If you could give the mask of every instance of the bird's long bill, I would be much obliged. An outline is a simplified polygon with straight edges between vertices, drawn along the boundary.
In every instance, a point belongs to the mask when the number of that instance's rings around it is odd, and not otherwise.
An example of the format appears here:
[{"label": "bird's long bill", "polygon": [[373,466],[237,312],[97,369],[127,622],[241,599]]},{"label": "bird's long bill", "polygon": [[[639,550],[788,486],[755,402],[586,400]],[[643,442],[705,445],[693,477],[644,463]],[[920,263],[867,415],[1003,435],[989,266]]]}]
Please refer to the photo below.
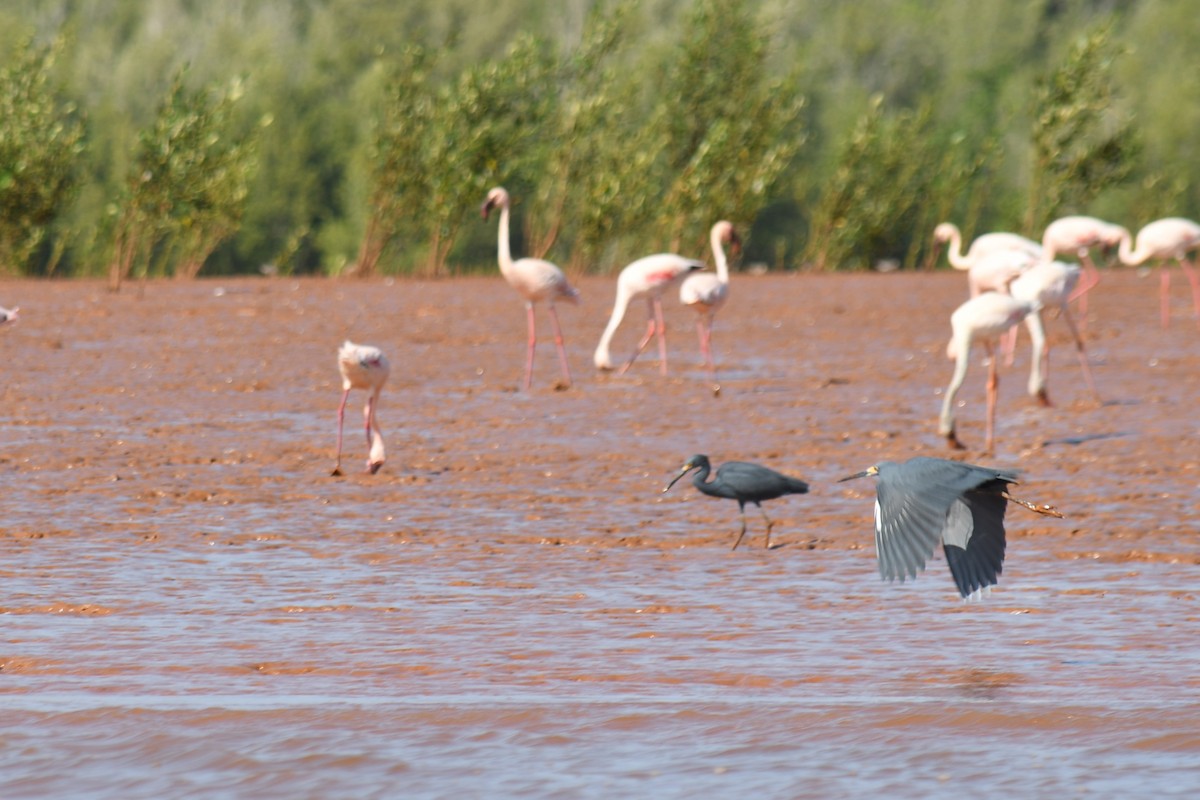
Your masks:
[{"label": "bird's long bill", "polygon": [[493,205],[493,201],[491,199],[487,199],[481,206],[481,215],[484,220],[488,220],[489,213]]},{"label": "bird's long bill", "polygon": [[865,470],[852,475],[847,476],[838,480],[837,482],[844,482],[865,477],[873,476],[878,474],[878,468],[873,466]]},{"label": "bird's long bill", "polygon": [[670,488],[690,471],[694,467],[689,464],[684,466],[680,471],[667,485],[662,491],[662,493],[666,493]]}]

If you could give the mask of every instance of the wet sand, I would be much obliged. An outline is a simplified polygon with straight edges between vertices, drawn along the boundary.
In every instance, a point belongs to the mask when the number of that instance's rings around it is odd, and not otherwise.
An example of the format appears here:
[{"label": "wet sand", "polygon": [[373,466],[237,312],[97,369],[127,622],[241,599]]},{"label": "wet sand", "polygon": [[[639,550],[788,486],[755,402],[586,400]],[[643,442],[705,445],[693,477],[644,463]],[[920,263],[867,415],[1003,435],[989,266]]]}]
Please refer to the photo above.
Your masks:
[{"label": "wet sand", "polygon": [[[1194,796],[1200,787],[1200,676],[1197,644],[1200,495],[1200,338],[1183,281],[1176,281],[1171,329],[1158,327],[1157,276],[1110,270],[1091,296],[1086,335],[1102,405],[1089,398],[1063,321],[1050,319],[1052,408],[1027,398],[1028,335],[1001,379],[996,454],[982,455],[984,365],[976,353],[957,415],[966,453],[950,454],[935,427],[951,364],[944,357],[949,314],[966,295],[962,274],[737,276],[714,336],[723,392],[714,398],[699,360],[691,312],[668,297],[670,373],[664,377],[651,350],[624,376],[595,373],[590,356],[612,306],[612,279],[580,279],[584,305],[559,307],[576,383],[563,391],[544,313],[532,392],[521,391],[526,323],[520,301],[497,276],[431,282],[252,279],[153,282],[110,295],[99,282],[4,282],[0,304],[22,306],[20,323],[2,329],[5,515],[1,523],[0,796],[556,797],[837,796],[946,797],[981,788],[1021,796]],[[981,603],[962,604],[939,556],[914,583],[881,583],[874,564],[871,481],[835,482],[880,460],[945,454],[1022,473],[1018,496],[1060,507],[1064,521],[1009,508],[1009,551],[1000,585]],[[812,493],[770,502],[774,549],[762,548],[762,518],[750,508],[747,540],[736,553],[737,504],[701,496],[684,482],[659,492],[690,454],[761,462],[811,482]],[[331,477],[339,383],[334,354],[344,337],[384,347],[394,366],[379,412],[389,459],[378,475],[364,474],[360,392],[350,398],[343,477]],[[613,345],[626,354],[645,327],[635,306]]]}]

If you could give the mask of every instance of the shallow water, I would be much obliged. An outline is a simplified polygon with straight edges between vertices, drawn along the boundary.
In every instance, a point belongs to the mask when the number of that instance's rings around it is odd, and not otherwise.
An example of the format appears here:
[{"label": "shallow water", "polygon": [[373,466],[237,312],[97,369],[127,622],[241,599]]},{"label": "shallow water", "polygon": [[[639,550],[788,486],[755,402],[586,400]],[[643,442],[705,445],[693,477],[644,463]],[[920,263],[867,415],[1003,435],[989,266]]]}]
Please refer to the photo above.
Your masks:
[{"label": "shallow water", "polygon": [[[518,392],[525,324],[519,303],[496,278],[388,284],[250,280],[155,283],[111,297],[94,283],[8,283],[3,300],[23,306],[20,325],[0,332],[10,363],[4,379],[6,515],[1,528],[0,797],[448,797],[947,796],[996,790],[1013,796],[1192,797],[1200,790],[1200,727],[1196,523],[1200,515],[1196,329],[1181,295],[1172,329],[1157,329],[1157,281],[1111,272],[1092,296],[1088,346],[1105,405],[1089,402],[1061,322],[1051,322],[1054,408],[1041,409],[1022,396],[1027,353],[1002,378],[997,454],[964,457],[1022,471],[1021,497],[1060,506],[1062,522],[1010,509],[1008,557],[1000,585],[978,603],[961,603],[939,558],[913,583],[881,583],[873,559],[870,482],[834,483],[880,459],[944,453],[936,432],[949,314],[964,291],[959,275],[801,276],[738,279],[714,338],[722,368],[722,396],[708,394],[686,312],[669,303],[671,375],[647,358],[622,377],[593,375],[589,355],[608,312],[610,280],[582,280],[587,305],[561,310],[577,385],[554,392],[557,366],[548,340],[541,343],[533,392]],[[761,517],[751,509],[747,542],[732,554],[737,505],[664,484],[691,453],[763,462],[811,481],[812,494],[769,502],[775,549],[763,549]],[[390,459],[375,477],[355,472],[364,457],[359,411],[347,412],[347,477],[330,478],[339,385],[333,354],[345,336],[384,346],[395,366],[380,412]],[[982,368],[976,361],[958,414],[964,440],[982,441]],[[616,349],[631,347],[642,323],[630,319]]]}]

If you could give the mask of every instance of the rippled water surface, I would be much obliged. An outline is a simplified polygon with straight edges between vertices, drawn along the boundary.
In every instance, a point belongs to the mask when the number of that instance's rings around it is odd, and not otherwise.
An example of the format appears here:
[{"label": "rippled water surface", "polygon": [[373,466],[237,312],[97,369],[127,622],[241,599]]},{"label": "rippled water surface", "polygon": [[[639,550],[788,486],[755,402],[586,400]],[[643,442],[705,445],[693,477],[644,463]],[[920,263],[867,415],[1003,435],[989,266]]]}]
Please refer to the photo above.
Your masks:
[{"label": "rippled water surface", "polygon": [[[4,372],[4,518],[0,528],[0,797],[963,797],[1193,797],[1200,794],[1200,606],[1197,595],[1200,471],[1198,335],[1181,294],[1173,328],[1157,328],[1157,280],[1109,272],[1091,300],[1088,342],[1104,405],[1088,400],[1061,322],[1051,321],[1054,407],[1044,410],[1022,395],[1027,354],[1003,371],[997,453],[964,458],[1022,471],[1019,496],[1061,507],[1062,522],[1010,509],[1008,557],[1000,585],[981,602],[961,603],[940,557],[914,583],[881,583],[874,562],[871,482],[835,483],[881,459],[945,454],[934,422],[950,367],[943,357],[949,314],[965,291],[959,275],[743,277],[717,324],[722,396],[707,392],[687,312],[669,301],[671,375],[649,358],[621,377],[592,374],[589,357],[611,302],[611,281],[584,279],[585,306],[560,309],[577,384],[555,392],[556,365],[548,338],[540,346],[533,392],[519,392],[525,316],[499,278],[386,284],[280,280],[154,284],[112,297],[95,284],[8,283],[3,301],[22,306],[22,322],[0,332],[10,367]],[[380,411],[390,457],[380,474],[330,477],[339,382],[333,355],[343,337],[382,345],[395,365]],[[811,481],[812,494],[767,503],[775,527],[769,551],[753,508],[747,542],[733,553],[737,505],[700,496],[685,483],[659,491],[692,452],[768,464]],[[962,438],[982,443],[982,365],[975,363],[959,411]],[[356,395],[347,418],[347,463],[358,468],[364,457]],[[616,352],[631,346],[643,323],[632,318]]]}]

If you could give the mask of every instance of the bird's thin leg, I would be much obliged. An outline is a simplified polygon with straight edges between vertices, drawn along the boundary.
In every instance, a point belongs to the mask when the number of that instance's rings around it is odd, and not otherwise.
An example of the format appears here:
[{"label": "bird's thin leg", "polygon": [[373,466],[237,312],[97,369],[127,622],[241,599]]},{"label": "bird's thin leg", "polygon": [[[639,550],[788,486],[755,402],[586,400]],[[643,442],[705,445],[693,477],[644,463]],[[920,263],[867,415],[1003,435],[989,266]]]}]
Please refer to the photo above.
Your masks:
[{"label": "bird's thin leg", "polygon": [[1102,404],[1102,401],[1093,379],[1084,342],[1069,310],[1068,303],[1063,303],[1062,308],[1062,315],[1075,341],[1078,358],[1087,384],[1096,402]]},{"label": "bird's thin leg", "polygon": [[646,347],[655,334],[655,321],[653,311],[653,303],[651,300],[649,304],[650,316],[648,320],[646,335],[639,342],[634,352],[627,362],[623,365],[617,374],[624,374],[632,365],[636,359]]},{"label": "bird's thin leg", "polygon": [[713,315],[709,313],[700,317],[697,321],[697,326],[700,343],[705,365],[708,371],[713,388],[714,395],[719,395],[720,387],[715,368],[715,364],[712,356],[711,343]]},{"label": "bird's thin leg", "polygon": [[1197,275],[1195,268],[1188,263],[1183,257],[1178,257],[1178,261],[1182,270],[1189,281],[1192,293],[1194,317],[1199,328],[1200,326],[1200,280]]},{"label": "bird's thin leg", "polygon": [[556,346],[558,353],[566,386],[570,386],[572,381],[569,366],[567,359],[564,340],[555,307],[551,304],[548,308],[554,334]]},{"label": "bird's thin leg", "polygon": [[657,296],[653,300],[653,304],[658,341],[660,360],[660,374],[667,375],[667,369],[666,331],[663,317],[663,313],[661,301]]},{"label": "bird's thin leg", "polygon": [[343,441],[343,432],[344,414],[350,390],[346,389],[343,393],[341,401],[339,405],[338,414],[337,453],[335,467],[331,474],[335,476],[341,475],[340,466],[340,459]]},{"label": "bird's thin leg", "polygon": [[1014,364],[1015,351],[1018,340],[1019,329],[1019,325],[1014,325],[1003,335],[1002,342],[1002,350],[1005,356],[1005,365],[1010,367]]},{"label": "bird's thin leg", "polygon": [[525,370],[524,390],[528,391],[531,386],[531,382],[536,341],[536,333],[535,316],[533,304],[526,302],[527,316],[527,326],[528,330],[527,351]]},{"label": "bird's thin leg", "polygon": [[987,384],[987,412],[985,446],[985,454],[991,454],[993,450],[994,425],[996,402],[998,391],[998,371],[995,357],[990,343],[985,345],[989,359],[989,374]]},{"label": "bird's thin leg", "polygon": [[771,532],[773,527],[773,523],[767,515],[760,503],[758,507],[763,518],[766,524],[766,529],[764,545],[766,549],[770,549],[771,543]]},{"label": "bird's thin leg", "polygon": [[733,545],[732,550],[736,550],[743,538],[746,532],[746,522],[744,512],[744,502],[739,500],[739,510],[741,522],[741,530]]},{"label": "bird's thin leg", "polygon": [[1170,275],[1168,267],[1165,262],[1160,265],[1160,316],[1161,326],[1165,331],[1169,326],[1170,310],[1169,295]]},{"label": "bird's thin leg", "polygon": [[1100,282],[1100,274],[1092,259],[1088,250],[1084,249],[1079,252],[1080,261],[1084,269],[1082,279],[1079,284],[1069,298],[1069,302],[1079,300],[1080,322],[1080,330],[1086,329],[1086,322],[1088,307],[1087,294]]},{"label": "bird's thin leg", "polygon": [[705,316],[702,314],[697,317],[696,326],[699,344],[703,360],[706,367],[710,364],[708,345],[705,334]]}]

